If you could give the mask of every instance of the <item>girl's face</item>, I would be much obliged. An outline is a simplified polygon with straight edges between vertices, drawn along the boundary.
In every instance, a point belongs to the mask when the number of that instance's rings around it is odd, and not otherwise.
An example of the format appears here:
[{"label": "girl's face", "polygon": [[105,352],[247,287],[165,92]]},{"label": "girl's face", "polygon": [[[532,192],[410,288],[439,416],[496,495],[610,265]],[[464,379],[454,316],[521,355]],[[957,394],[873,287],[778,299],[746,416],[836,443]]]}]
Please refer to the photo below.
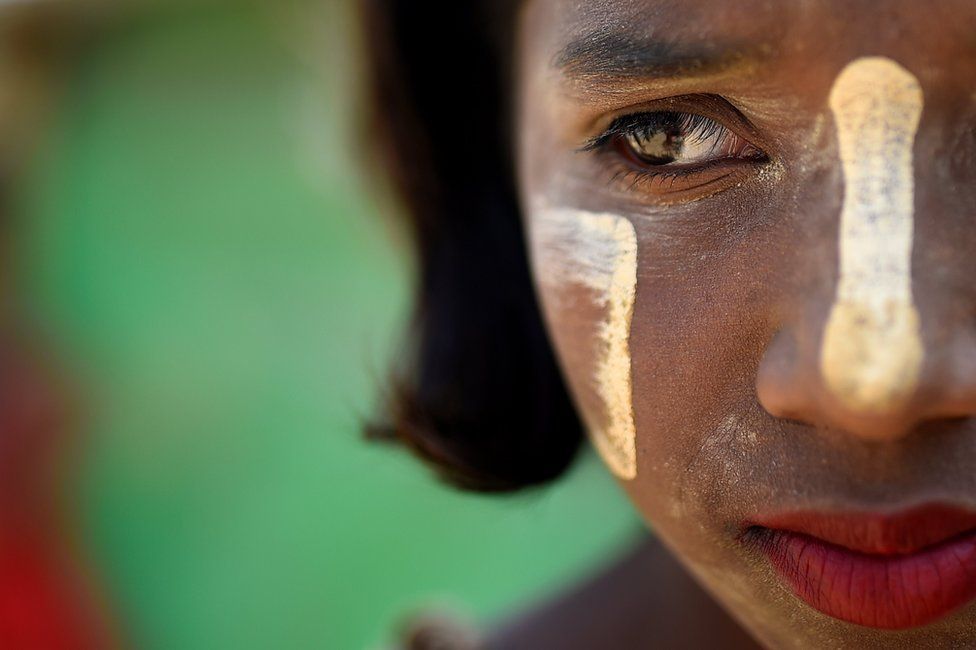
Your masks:
[{"label": "girl's face", "polygon": [[738,0],[529,0],[519,18],[519,178],[534,270],[553,341],[576,402],[598,450],[645,518],[701,582],[764,642],[777,647],[945,647],[973,642],[976,621],[976,463],[976,212],[976,5],[967,0],[938,3]]}]

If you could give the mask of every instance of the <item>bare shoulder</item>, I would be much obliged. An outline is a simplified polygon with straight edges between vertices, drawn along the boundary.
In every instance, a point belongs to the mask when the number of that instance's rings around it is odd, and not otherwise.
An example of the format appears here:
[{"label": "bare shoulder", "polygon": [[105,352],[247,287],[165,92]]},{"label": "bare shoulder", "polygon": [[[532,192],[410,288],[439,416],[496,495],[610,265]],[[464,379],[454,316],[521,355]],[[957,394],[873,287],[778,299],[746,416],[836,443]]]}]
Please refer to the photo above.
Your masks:
[{"label": "bare shoulder", "polygon": [[755,648],[759,647],[688,575],[657,540],[648,535],[631,550],[582,583],[517,617],[489,635],[480,646],[484,650],[544,650],[550,648],[565,650],[591,650],[595,648]]}]

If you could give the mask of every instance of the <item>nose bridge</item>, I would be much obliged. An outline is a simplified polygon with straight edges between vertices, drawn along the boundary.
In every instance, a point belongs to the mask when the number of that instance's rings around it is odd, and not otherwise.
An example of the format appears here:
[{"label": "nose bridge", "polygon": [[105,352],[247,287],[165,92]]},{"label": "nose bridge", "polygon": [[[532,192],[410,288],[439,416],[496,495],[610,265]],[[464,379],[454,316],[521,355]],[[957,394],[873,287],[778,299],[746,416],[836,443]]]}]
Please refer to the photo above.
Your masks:
[{"label": "nose bridge", "polygon": [[923,107],[923,93],[915,76],[890,59],[874,57],[854,60],[838,75],[828,102],[834,118],[844,181],[844,196],[839,228],[839,273],[835,300],[823,332],[819,362],[826,398],[839,400],[848,411],[869,416],[900,410],[915,393],[924,357],[919,316],[912,294],[912,253],[914,230],[914,181],[913,146]]},{"label": "nose bridge", "polygon": [[915,173],[913,161],[915,135],[922,117],[924,101],[921,87],[914,75],[891,59],[870,57],[854,60],[837,76],[827,101],[834,121],[843,196],[839,212],[823,213],[823,224],[831,226],[830,235],[821,230],[817,236],[836,253],[836,282],[831,284],[834,274],[820,268],[821,277],[807,283],[812,290],[800,293],[781,330],[766,349],[758,371],[757,390],[761,404],[772,414],[827,426],[870,441],[898,439],[935,411],[925,402],[933,395],[931,362],[924,344],[921,318],[913,292],[912,264],[915,229]]}]

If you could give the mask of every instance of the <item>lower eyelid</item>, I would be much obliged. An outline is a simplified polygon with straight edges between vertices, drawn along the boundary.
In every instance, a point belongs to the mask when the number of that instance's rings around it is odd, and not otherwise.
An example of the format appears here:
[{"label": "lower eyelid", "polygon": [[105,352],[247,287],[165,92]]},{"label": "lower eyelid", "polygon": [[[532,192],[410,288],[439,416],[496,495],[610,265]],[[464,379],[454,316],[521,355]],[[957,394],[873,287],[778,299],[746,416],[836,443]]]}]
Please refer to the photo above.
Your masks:
[{"label": "lower eyelid", "polygon": [[759,166],[754,162],[727,159],[689,169],[677,167],[662,167],[657,170],[639,169],[620,160],[616,160],[617,169],[612,171],[608,186],[612,191],[628,193],[645,193],[656,198],[660,202],[677,202],[706,198],[726,189],[730,183],[739,178],[743,178],[751,171]]},{"label": "lower eyelid", "polygon": [[720,183],[734,174],[734,171],[726,171],[716,176],[710,176],[706,179],[698,179],[698,182],[691,184],[684,183],[682,175],[672,174],[659,174],[655,176],[643,178],[644,182],[656,184],[659,191],[671,192],[676,191],[675,184],[682,181],[681,187],[676,188],[681,191],[695,191],[716,184]]}]

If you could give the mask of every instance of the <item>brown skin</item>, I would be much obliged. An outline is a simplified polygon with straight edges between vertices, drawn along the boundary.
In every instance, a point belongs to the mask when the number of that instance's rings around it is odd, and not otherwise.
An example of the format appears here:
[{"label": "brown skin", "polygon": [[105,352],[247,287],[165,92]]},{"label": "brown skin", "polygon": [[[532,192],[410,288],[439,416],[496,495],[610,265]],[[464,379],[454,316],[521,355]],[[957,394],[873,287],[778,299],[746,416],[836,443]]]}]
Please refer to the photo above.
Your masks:
[{"label": "brown skin", "polygon": [[[517,136],[520,186],[527,220],[532,221],[532,202],[624,216],[634,224],[638,241],[638,285],[630,338],[638,475],[622,484],[631,501],[687,570],[762,643],[771,647],[915,648],[976,647],[976,607],[971,606],[925,628],[893,632],[855,626],[815,612],[785,588],[762,557],[737,541],[743,521],[769,510],[895,510],[917,503],[942,500],[976,508],[976,338],[974,334],[976,231],[971,225],[976,198],[976,6],[966,0],[930,4],[907,0],[866,3],[820,0],[801,3],[754,0],[529,0],[519,17]],[[851,413],[824,386],[818,362],[822,334],[836,291],[843,178],[828,94],[837,74],[854,58],[879,55],[892,58],[918,77],[926,100],[915,144],[915,241],[912,280],[926,354],[919,384],[909,401],[872,415]],[[620,175],[623,163],[617,154],[578,150],[619,116],[641,110],[672,110],[703,114],[761,148],[768,160],[739,161],[720,169],[650,182]],[[574,397],[583,410],[598,408],[593,392],[593,332],[600,314],[583,287],[541,290],[552,339]],[[625,35],[614,42],[651,50],[662,40],[683,52],[720,57],[710,65],[687,64],[667,73],[611,73],[606,54],[565,67],[568,43],[591,33]],[[639,627],[663,624],[650,606],[646,615],[621,624]]]},{"label": "brown skin", "polygon": [[517,618],[491,636],[479,650],[535,650],[550,649],[569,650],[665,648],[672,650],[710,648],[754,650],[757,646],[754,640],[724,612],[716,602],[698,586],[654,537],[649,537],[611,566],[554,600]]}]

